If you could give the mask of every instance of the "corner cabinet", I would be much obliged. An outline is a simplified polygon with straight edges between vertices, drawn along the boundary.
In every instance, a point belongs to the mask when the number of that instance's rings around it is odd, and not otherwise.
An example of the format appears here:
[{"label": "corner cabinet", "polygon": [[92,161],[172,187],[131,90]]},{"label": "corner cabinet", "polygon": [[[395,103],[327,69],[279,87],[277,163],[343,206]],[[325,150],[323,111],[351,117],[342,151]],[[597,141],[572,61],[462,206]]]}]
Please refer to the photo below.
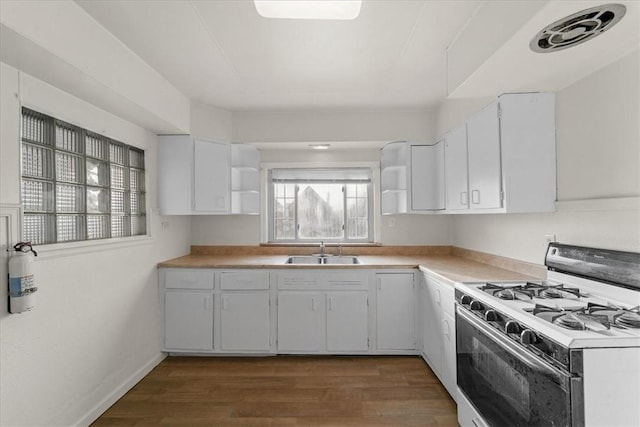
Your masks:
[{"label": "corner cabinet", "polygon": [[195,139],[187,135],[163,135],[158,138],[158,202],[161,215],[243,214],[259,214],[259,151],[253,146]]},{"label": "corner cabinet", "polygon": [[475,213],[546,212],[555,210],[556,183],[555,120],[554,93],[520,93],[502,95],[487,107],[475,114],[462,126],[445,135],[445,149],[447,213]]},{"label": "corner cabinet", "polygon": [[445,209],[444,156],[444,141],[438,141],[433,144],[423,144],[404,142],[393,142],[386,145],[381,149],[380,159],[381,175],[381,206],[382,214],[425,213]]}]

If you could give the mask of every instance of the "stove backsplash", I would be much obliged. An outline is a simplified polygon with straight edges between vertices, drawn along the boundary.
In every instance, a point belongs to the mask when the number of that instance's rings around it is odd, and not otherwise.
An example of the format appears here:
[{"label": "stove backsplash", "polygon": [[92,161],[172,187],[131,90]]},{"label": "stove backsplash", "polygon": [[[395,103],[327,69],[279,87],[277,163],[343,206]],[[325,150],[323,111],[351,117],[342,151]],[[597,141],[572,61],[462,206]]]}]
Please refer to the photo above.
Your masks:
[{"label": "stove backsplash", "polygon": [[545,259],[545,265],[551,270],[586,278],[640,291],[640,253],[627,252],[567,245],[553,242],[549,244]]}]

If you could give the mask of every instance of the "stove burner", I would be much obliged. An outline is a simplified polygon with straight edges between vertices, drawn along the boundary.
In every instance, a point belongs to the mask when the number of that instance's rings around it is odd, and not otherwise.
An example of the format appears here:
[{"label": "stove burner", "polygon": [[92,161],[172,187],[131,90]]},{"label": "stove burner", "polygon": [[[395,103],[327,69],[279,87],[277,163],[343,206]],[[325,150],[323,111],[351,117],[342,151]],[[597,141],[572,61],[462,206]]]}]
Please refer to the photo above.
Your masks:
[{"label": "stove burner", "polygon": [[536,297],[543,299],[574,299],[587,296],[581,293],[579,289],[566,287],[562,284],[550,284],[547,282],[543,281],[539,283],[531,282],[516,282],[500,284],[488,283],[481,287],[481,290],[503,300],[531,300]]},{"label": "stove burner", "polygon": [[527,298],[531,300],[532,296],[522,290],[517,288],[511,289],[505,289],[497,291],[493,295],[501,299],[506,300],[510,300],[525,299]]},{"label": "stove burner", "polygon": [[589,303],[587,307],[587,313],[606,317],[609,322],[615,326],[623,328],[640,329],[640,313],[638,313],[637,308],[627,310],[616,306],[605,306],[593,303]]},{"label": "stove burner", "polygon": [[553,288],[546,288],[548,289],[544,289],[539,292],[538,296],[542,298],[548,298],[552,299],[557,298],[563,298],[563,295],[557,290]]},{"label": "stove burner", "polygon": [[552,323],[567,329],[576,330],[587,330],[586,325],[574,316],[571,314],[563,314],[565,315],[556,316]]},{"label": "stove burner", "polygon": [[557,318],[553,323],[568,329],[579,330],[606,331],[610,329],[610,325],[607,319],[605,318],[580,312],[571,312]]},{"label": "stove burner", "polygon": [[625,311],[625,312],[617,316],[615,316],[614,320],[615,324],[623,326],[634,329],[640,328],[640,314],[633,312],[629,311]]},{"label": "stove burner", "polygon": [[534,295],[528,288],[529,285],[538,286],[528,282],[523,283],[519,282],[517,283],[510,283],[500,284],[488,283],[482,286],[481,290],[503,300],[531,300]]}]

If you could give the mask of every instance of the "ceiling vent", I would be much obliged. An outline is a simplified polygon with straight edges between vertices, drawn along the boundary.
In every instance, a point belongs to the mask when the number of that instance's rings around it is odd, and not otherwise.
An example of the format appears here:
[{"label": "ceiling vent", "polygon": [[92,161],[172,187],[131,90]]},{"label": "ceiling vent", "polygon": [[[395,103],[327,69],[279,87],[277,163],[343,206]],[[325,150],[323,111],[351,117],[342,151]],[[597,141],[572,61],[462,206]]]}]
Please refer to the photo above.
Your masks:
[{"label": "ceiling vent", "polygon": [[549,25],[540,31],[530,42],[530,48],[535,52],[553,52],[569,48],[585,42],[596,37],[609,29],[622,19],[626,12],[626,6],[618,4],[607,4],[583,10],[568,16]]}]

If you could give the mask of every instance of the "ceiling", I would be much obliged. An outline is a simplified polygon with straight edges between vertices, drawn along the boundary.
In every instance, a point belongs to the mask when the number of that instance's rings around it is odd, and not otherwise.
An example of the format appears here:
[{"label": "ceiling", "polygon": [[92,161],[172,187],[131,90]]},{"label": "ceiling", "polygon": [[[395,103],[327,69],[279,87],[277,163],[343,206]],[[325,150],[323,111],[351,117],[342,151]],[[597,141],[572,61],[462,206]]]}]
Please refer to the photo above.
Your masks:
[{"label": "ceiling", "polygon": [[640,3],[636,0],[615,0],[628,10],[621,23],[592,41],[558,52],[541,54],[531,51],[529,44],[533,36],[549,24],[578,11],[608,2],[601,0],[364,0],[358,18],[344,21],[272,19],[260,17],[251,0],[134,0],[0,1],[0,59],[7,64],[104,109],[158,133],[181,133],[190,131],[190,102],[220,108],[233,112],[309,112],[318,125],[317,110],[341,116],[344,111],[370,113],[424,113],[425,109],[436,110],[446,98],[491,98],[506,92],[543,91],[557,92],[640,47]]},{"label": "ceiling", "polygon": [[193,101],[236,111],[250,110],[310,108],[426,108],[435,106],[447,96],[446,49],[474,13],[481,1],[406,1],[364,0],[358,18],[350,21],[267,19],[257,14],[252,0],[223,1],[105,1],[76,1],[91,16]]}]

